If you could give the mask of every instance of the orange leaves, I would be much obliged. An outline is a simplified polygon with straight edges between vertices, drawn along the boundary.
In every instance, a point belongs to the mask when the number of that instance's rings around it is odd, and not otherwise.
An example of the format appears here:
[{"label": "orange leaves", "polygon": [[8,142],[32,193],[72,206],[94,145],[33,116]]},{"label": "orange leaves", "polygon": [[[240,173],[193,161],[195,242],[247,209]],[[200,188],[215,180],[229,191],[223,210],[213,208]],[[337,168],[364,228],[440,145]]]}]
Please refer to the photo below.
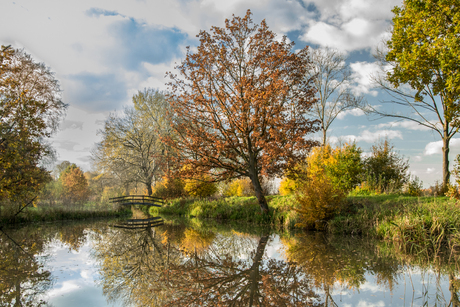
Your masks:
[{"label": "orange leaves", "polygon": [[306,48],[297,53],[291,53],[293,45],[285,40],[275,41],[275,35],[263,20],[260,24],[254,24],[249,10],[244,17],[235,17],[231,20],[227,20],[225,28],[212,27],[210,32],[203,31],[199,32],[200,44],[195,54],[188,50],[186,59],[178,67],[182,78],[169,74],[173,81],[169,85],[172,92],[169,98],[177,120],[172,127],[181,138],[169,143],[180,151],[183,163],[193,165],[193,170],[197,173],[212,171],[214,178],[223,179],[239,176],[258,176],[262,173],[274,175],[283,173],[287,161],[292,162],[301,158],[301,152],[310,149],[316,142],[306,140],[306,135],[317,130],[316,123],[306,117],[306,113],[314,101],[314,91],[310,83],[304,81],[304,76],[310,64]]},{"label": "orange leaves", "polygon": [[88,198],[89,194],[89,189],[87,180],[84,175],[81,169],[74,164],[73,164],[65,170],[61,176],[62,183],[64,188],[64,193],[67,200],[77,202],[84,201]]}]

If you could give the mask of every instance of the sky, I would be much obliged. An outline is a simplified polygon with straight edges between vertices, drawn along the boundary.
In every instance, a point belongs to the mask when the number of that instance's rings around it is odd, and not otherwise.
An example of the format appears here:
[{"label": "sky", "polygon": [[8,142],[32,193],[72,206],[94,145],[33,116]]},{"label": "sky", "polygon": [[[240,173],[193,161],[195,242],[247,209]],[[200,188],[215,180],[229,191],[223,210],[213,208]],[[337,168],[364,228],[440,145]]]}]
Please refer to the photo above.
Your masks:
[{"label": "sky", "polygon": [[[253,14],[253,22],[258,23],[265,19],[270,29],[281,37],[285,35],[296,44],[295,48],[302,48],[306,45],[316,48],[326,46],[338,49],[348,57],[347,63],[353,72],[353,92],[363,95],[368,103],[386,108],[390,107],[381,103],[385,98],[381,91],[373,85],[369,77],[379,68],[373,55],[378,44],[387,37],[391,28],[392,8],[402,4],[402,0],[224,0],[129,0],[73,1],[51,0],[0,0],[0,44],[22,48],[36,60],[49,66],[60,83],[64,102],[69,105],[66,116],[52,142],[60,161],[68,160],[89,171],[91,167],[91,150],[100,139],[97,131],[103,127],[104,121],[110,113],[122,110],[124,106],[130,106],[132,96],[140,90],[147,88],[167,90],[165,72],[175,72],[174,67],[185,59],[186,46],[196,47],[198,43],[196,36],[200,30],[208,30],[213,26],[223,27],[226,18],[231,19],[232,15],[243,16],[249,8]],[[420,178],[426,188],[442,177],[441,137],[430,130],[409,121],[397,122],[390,118],[377,119],[368,117],[361,111],[354,109],[341,114],[332,125],[328,133],[332,143],[354,140],[366,154],[374,143],[387,137],[399,153],[409,160],[411,174]],[[450,154],[451,161],[460,151],[460,135],[452,138]]]}]

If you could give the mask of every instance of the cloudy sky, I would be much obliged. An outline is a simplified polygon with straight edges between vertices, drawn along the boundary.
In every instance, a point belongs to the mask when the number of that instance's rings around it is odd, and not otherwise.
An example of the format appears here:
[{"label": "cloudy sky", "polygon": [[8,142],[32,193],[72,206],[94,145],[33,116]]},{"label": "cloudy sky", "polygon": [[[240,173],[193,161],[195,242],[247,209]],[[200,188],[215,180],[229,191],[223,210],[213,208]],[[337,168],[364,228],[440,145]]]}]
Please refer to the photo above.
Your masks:
[{"label": "cloudy sky", "polygon": [[[164,74],[184,59],[186,46],[197,46],[196,34],[201,30],[209,30],[211,26],[223,26],[225,18],[231,18],[232,14],[243,16],[248,8],[253,12],[253,19],[257,24],[264,18],[270,29],[280,35],[285,35],[300,48],[306,45],[316,47],[327,46],[336,48],[348,55],[348,63],[353,71],[355,92],[364,95],[369,103],[379,105],[384,96],[370,83],[369,76],[378,68],[372,53],[391,28],[392,8],[396,5],[401,5],[401,0],[170,0],[100,0],[61,1],[57,0],[0,0],[0,44],[23,48],[38,61],[46,63],[54,71],[63,91],[63,99],[69,106],[66,118],[53,140],[60,161],[68,160],[82,166],[85,170],[90,170],[90,150],[99,139],[97,133],[109,113],[131,104],[131,98],[137,91],[148,87],[166,90]],[[330,129],[331,141],[353,139],[366,153],[377,140],[388,137],[400,153],[410,160],[412,174],[417,175],[428,186],[441,179],[441,143],[438,135],[411,122],[396,122],[388,118],[378,120],[367,118],[362,112],[351,110],[339,116]],[[452,141],[451,158],[460,152],[460,136]]]}]

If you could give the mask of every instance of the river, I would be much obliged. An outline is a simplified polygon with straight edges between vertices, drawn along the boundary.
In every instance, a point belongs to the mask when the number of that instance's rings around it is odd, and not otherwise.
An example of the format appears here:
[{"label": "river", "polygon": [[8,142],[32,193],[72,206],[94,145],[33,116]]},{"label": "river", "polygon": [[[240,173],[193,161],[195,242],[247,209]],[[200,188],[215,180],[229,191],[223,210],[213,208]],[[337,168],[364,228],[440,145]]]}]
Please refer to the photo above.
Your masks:
[{"label": "river", "polygon": [[40,224],[4,229],[0,237],[0,306],[253,306],[459,306],[460,287],[459,258],[457,254],[448,253],[435,256],[424,253],[405,253],[392,244],[362,237],[334,236],[318,233],[279,231],[251,226],[222,224],[211,221],[166,219],[164,225],[138,229],[123,229],[111,227],[117,222],[108,220]]}]

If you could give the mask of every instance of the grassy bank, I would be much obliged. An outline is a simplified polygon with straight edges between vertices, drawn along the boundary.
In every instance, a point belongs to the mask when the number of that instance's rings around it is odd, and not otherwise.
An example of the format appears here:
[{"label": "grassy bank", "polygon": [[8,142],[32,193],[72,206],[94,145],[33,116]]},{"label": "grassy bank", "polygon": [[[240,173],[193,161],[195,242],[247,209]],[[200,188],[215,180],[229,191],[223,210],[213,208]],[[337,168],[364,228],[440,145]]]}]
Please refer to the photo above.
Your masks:
[{"label": "grassy bank", "polygon": [[[345,204],[332,220],[328,221],[326,228],[328,232],[340,234],[364,234],[378,238],[402,243],[409,248],[419,247],[425,249],[438,250],[440,246],[460,247],[460,204],[445,197],[415,197],[396,195],[376,195],[374,196],[351,196],[347,197]],[[152,214],[167,214],[188,217],[208,218],[212,219],[238,221],[242,223],[262,225],[268,225],[287,228],[294,228],[299,221],[299,214],[293,210],[297,204],[294,196],[267,196],[271,214],[267,216],[262,215],[256,197],[236,197],[216,199],[179,199],[168,201],[164,207],[151,209]]]},{"label": "grassy bank", "polygon": [[166,202],[166,205],[160,208],[150,208],[151,214],[164,214],[191,217],[217,219],[218,220],[231,220],[249,224],[266,225],[294,228],[298,220],[298,214],[293,209],[296,203],[295,197],[291,196],[276,196],[267,196],[268,205],[269,203],[270,212],[268,216],[262,214],[258,203],[256,197],[234,197],[214,199],[175,199]]},{"label": "grassy bank", "polygon": [[120,210],[116,210],[111,208],[97,208],[79,207],[75,208],[69,207],[32,207],[26,209],[15,217],[8,215],[0,216],[0,225],[37,222],[46,222],[64,220],[78,220],[94,218],[119,217],[123,217],[131,215],[131,211],[126,208]]},{"label": "grassy bank", "polygon": [[455,249],[460,247],[460,203],[445,197],[412,197],[396,195],[377,195],[379,196],[353,197],[348,197],[347,202],[348,208],[337,215],[328,223],[328,230],[333,233],[356,234],[364,234],[401,243],[405,248],[437,251],[442,246],[447,246]]}]

